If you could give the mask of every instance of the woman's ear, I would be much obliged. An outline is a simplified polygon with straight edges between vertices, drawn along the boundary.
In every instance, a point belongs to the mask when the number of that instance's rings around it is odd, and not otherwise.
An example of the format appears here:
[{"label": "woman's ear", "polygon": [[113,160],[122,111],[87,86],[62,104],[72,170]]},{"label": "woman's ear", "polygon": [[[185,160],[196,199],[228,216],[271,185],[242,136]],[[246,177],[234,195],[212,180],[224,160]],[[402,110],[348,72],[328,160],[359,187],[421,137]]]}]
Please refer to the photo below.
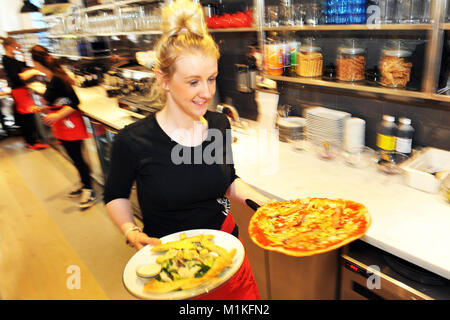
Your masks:
[{"label": "woman's ear", "polygon": [[160,87],[166,91],[170,90],[169,89],[168,82],[168,80],[166,76],[161,70],[157,69],[156,71],[155,69],[155,76],[158,83]]}]

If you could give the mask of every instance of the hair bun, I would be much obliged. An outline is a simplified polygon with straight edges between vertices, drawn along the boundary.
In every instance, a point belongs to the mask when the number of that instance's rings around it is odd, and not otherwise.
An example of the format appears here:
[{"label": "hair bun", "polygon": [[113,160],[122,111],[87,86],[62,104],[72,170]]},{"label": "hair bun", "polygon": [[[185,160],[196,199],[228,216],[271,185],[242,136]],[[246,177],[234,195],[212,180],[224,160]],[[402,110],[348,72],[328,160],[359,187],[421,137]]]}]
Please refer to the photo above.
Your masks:
[{"label": "hair bun", "polygon": [[204,36],[206,29],[202,9],[199,3],[195,3],[191,0],[176,0],[165,6],[162,11],[162,18],[161,27],[163,35],[168,37],[178,35],[184,33],[192,33],[198,36]]}]

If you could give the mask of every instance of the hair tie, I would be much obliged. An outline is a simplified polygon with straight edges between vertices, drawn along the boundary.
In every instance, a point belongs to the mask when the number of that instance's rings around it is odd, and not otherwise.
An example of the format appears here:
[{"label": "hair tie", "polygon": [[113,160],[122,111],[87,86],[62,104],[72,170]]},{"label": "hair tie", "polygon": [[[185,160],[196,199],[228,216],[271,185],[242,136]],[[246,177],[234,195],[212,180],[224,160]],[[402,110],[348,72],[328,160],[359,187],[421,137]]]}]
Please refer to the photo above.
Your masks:
[{"label": "hair tie", "polygon": [[184,27],[180,28],[180,30],[176,33],[178,34],[187,33],[190,31],[185,27]]}]

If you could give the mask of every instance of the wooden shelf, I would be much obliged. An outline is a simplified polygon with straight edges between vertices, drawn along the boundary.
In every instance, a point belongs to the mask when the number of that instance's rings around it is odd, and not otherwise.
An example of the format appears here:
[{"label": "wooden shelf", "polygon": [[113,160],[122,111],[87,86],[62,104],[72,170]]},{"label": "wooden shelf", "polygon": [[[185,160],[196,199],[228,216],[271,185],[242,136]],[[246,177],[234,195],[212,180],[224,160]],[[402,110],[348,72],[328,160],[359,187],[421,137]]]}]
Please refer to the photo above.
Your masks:
[{"label": "wooden shelf", "polygon": [[430,24],[369,24],[359,25],[355,24],[353,25],[319,25],[313,26],[309,25],[297,26],[291,26],[269,27],[263,27],[263,31],[327,31],[346,30],[350,31],[355,30],[362,30],[366,31],[375,30],[432,30],[433,26]]},{"label": "wooden shelf", "polygon": [[331,88],[349,90],[361,92],[378,94],[398,96],[409,98],[413,98],[446,102],[450,102],[450,95],[446,95],[433,93],[432,94],[424,92],[401,89],[380,87],[381,86],[373,86],[365,85],[362,83],[351,83],[331,81],[323,80],[319,78],[290,77],[284,76],[279,76],[264,74],[265,77],[274,80],[315,86],[319,86]]},{"label": "wooden shelf", "polygon": [[216,33],[225,32],[223,33],[230,32],[255,32],[259,30],[255,27],[247,27],[245,28],[232,28],[214,29],[209,29],[207,30],[211,33]]},{"label": "wooden shelf", "polygon": [[[78,38],[85,37],[106,36],[110,36],[133,35],[143,35],[158,34],[162,34],[162,30],[146,30],[142,31],[137,31],[121,32],[99,33],[92,33],[72,34],[50,35],[46,36],[49,38]],[[211,33],[215,33],[246,32],[256,32],[258,28],[252,27],[250,28],[237,28],[215,29],[207,29]]]},{"label": "wooden shelf", "polygon": [[51,38],[55,39],[60,38],[66,38],[70,39],[86,37],[108,36],[134,35],[159,34],[163,33],[159,30],[146,30],[142,31],[137,31],[121,32],[99,33],[92,33],[72,34],[52,35],[48,35],[47,38]]},{"label": "wooden shelf", "polygon": [[93,57],[76,55],[72,55],[62,54],[53,53],[50,55],[57,57],[62,57],[74,60],[80,60],[82,59],[89,60],[106,59],[112,57],[110,56],[97,56]]},{"label": "wooden shelf", "polygon": [[432,94],[431,97],[434,101],[435,100],[446,102],[450,102],[450,95],[434,94]]},{"label": "wooden shelf", "polygon": [[7,31],[8,35],[14,35],[30,33],[37,33],[44,32],[48,31],[48,28],[40,28],[38,29],[25,29],[21,30]]},{"label": "wooden shelf", "polygon": [[356,91],[381,94],[392,95],[415,98],[426,99],[430,99],[430,95],[423,92],[414,91],[402,89],[388,88],[381,87],[375,86],[371,86],[365,85],[361,83],[352,83],[342,82],[328,81],[317,78],[291,77],[269,75],[265,74],[264,76],[270,79],[274,80],[290,82],[308,85],[319,86]]},{"label": "wooden shelf", "polygon": [[440,28],[444,30],[450,30],[450,23],[442,23],[441,25],[440,23]]}]

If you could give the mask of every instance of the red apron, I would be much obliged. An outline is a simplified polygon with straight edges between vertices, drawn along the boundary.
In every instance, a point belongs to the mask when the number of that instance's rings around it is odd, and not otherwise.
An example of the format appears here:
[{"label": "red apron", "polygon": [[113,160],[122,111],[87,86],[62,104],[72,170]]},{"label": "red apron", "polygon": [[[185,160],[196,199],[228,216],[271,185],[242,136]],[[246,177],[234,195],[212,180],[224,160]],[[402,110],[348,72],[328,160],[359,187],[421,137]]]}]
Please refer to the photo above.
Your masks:
[{"label": "red apron", "polygon": [[29,111],[30,107],[34,106],[35,104],[34,100],[29,91],[28,88],[24,87],[20,87],[20,88],[13,89],[11,90],[11,94],[14,100],[16,105],[16,109],[19,114],[30,114],[31,112]]},{"label": "red apron", "polygon": [[[226,283],[210,292],[194,299],[195,300],[260,300],[260,297],[256,282],[253,275],[249,261],[246,254],[245,255],[243,263],[241,267],[232,278],[229,279]],[[230,212],[227,216],[220,230],[231,234],[235,226],[235,222]]]},{"label": "red apron", "polygon": [[[60,140],[71,141],[86,139],[89,137],[82,117],[81,111],[77,110],[68,116],[58,121],[54,124],[51,127],[54,137]],[[57,106],[57,108],[61,108],[63,106]],[[56,111],[50,111],[53,112],[58,112]]]}]

